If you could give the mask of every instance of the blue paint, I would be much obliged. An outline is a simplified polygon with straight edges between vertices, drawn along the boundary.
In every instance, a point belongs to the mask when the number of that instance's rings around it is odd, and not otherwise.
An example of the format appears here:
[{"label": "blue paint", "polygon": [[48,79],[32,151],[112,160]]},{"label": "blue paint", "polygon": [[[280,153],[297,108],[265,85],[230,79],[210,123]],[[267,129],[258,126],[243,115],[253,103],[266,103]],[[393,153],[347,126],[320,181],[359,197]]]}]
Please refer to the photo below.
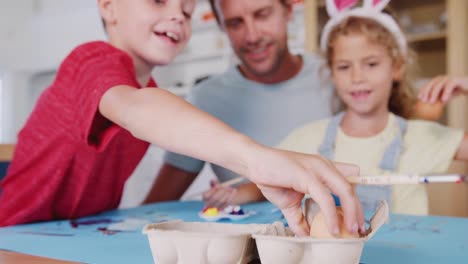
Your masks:
[{"label": "blue paint", "polygon": [[[147,237],[141,233],[141,229],[130,232],[119,232],[112,235],[107,235],[96,229],[107,227],[103,224],[95,225],[82,225],[78,228],[71,227],[68,221],[57,221],[4,228],[0,228],[0,249],[4,249],[42,256],[88,263],[153,263]],[[383,226],[371,240],[365,244],[361,262],[369,264],[376,263],[382,264],[407,263],[462,263],[466,264],[468,259],[468,219],[444,217],[420,217],[414,216],[392,215],[389,224]],[[111,211],[94,217],[79,219],[86,221],[104,219],[111,219],[115,221],[130,218],[135,218],[167,220],[180,219],[188,221],[203,221],[198,216],[198,212],[203,209],[203,203],[191,201],[189,202],[171,202],[142,206],[137,208]],[[257,211],[256,215],[235,223],[268,223],[281,219],[281,213],[272,204],[265,202],[243,206],[243,209]],[[55,234],[52,236],[34,234],[34,233]]]},{"label": "blue paint", "polygon": [[339,197],[333,194],[332,195],[333,199],[334,198],[335,205],[337,206],[341,206],[341,203]]}]

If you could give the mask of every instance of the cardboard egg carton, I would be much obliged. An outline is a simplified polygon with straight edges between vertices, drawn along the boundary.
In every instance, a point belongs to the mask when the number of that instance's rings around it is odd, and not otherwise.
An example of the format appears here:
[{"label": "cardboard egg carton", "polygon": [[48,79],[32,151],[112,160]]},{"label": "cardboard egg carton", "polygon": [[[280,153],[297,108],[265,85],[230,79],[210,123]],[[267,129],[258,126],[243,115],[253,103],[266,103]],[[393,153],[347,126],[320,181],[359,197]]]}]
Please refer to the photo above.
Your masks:
[{"label": "cardboard egg carton", "polygon": [[295,263],[296,264],[314,263],[327,264],[359,264],[365,242],[370,239],[385,222],[387,222],[389,214],[389,208],[387,203],[383,202],[376,211],[370,221],[370,226],[369,231],[365,236],[358,238],[347,238],[343,239],[329,238],[324,239],[309,237],[295,237],[291,235],[285,235],[272,233],[268,234],[253,234],[261,262],[271,264]]},{"label": "cardboard egg carton", "polygon": [[292,231],[281,222],[276,222],[272,224],[235,224],[175,221],[147,225],[142,232],[147,235],[155,264],[186,264],[190,263],[209,264],[213,263],[234,264],[245,264],[260,258],[261,263],[272,264],[280,264],[289,263],[294,264],[309,263],[332,264],[358,264],[361,256],[364,244],[388,219],[389,209],[387,203],[382,203],[375,213],[370,222],[370,231],[366,236],[354,239],[321,239],[309,237],[295,237]]},{"label": "cardboard egg carton", "polygon": [[195,222],[171,221],[166,223],[152,224],[146,226],[143,231],[148,237],[153,256],[154,262],[160,264],[184,264],[192,263],[209,264],[213,263],[240,264],[246,264],[258,258],[252,236],[253,233],[267,232],[270,225],[250,224],[245,225],[231,224]]}]

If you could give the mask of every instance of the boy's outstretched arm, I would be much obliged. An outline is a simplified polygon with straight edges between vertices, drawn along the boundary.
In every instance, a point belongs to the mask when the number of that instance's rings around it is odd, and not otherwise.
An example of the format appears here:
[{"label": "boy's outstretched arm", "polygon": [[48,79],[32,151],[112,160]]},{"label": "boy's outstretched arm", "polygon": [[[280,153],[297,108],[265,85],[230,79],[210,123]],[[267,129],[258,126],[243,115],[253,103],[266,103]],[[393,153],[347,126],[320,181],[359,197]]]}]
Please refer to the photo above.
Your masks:
[{"label": "boy's outstretched arm", "polygon": [[345,214],[346,225],[350,232],[355,233],[365,225],[363,213],[358,199],[351,185],[346,180],[344,176],[359,174],[359,170],[356,166],[336,164],[320,157],[278,150],[265,147],[242,135],[215,118],[196,108],[180,98],[162,89],[147,88],[139,89],[128,86],[116,86],[108,90],[100,100],[99,109],[100,113],[110,120],[129,131],[136,137],[160,146],[170,151],[186,155],[217,164],[247,177],[259,186],[266,197],[280,208],[293,231],[297,234],[303,236],[308,235],[308,227],[301,210],[301,201],[304,194],[309,194],[320,206],[324,212],[331,233],[338,233],[338,225],[334,201],[330,194],[330,190],[340,197]]}]

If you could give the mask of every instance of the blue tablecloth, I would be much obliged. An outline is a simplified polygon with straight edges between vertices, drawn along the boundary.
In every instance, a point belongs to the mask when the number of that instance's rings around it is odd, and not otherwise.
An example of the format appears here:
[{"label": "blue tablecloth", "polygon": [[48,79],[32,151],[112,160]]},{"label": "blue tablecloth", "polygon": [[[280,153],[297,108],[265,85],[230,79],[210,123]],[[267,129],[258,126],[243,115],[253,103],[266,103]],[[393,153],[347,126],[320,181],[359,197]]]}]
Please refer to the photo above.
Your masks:
[{"label": "blue tablecloth", "polygon": [[[125,232],[110,233],[105,230],[111,225],[129,219],[140,221],[159,222],[170,220],[181,219],[187,221],[204,221],[198,217],[198,212],[203,209],[203,203],[194,201],[161,203],[123,210],[110,211],[96,216],[82,219],[74,222],[66,221],[49,222],[3,228],[0,229],[0,249],[10,250],[35,255],[87,263],[152,263],[152,257],[147,238],[141,232],[141,226]],[[445,217],[424,217],[392,215],[389,224],[383,226],[371,240],[366,243],[362,257],[361,262],[366,264],[375,263],[383,264],[408,263],[468,263],[468,219]],[[270,223],[276,221],[284,221],[281,214],[274,206],[267,202],[245,205],[244,210],[253,210],[257,214],[236,223]]]}]

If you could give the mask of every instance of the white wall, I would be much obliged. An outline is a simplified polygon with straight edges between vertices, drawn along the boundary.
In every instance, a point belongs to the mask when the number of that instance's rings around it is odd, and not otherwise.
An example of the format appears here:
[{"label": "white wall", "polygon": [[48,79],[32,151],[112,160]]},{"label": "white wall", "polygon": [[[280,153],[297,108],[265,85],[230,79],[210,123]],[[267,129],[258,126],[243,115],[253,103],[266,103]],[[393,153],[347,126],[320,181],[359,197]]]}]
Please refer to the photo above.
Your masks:
[{"label": "white wall", "polygon": [[0,128],[3,136],[0,140],[2,142],[15,142],[18,130],[24,123],[37,97],[37,84],[41,89],[45,87],[43,83],[38,84],[31,82],[38,79],[30,79],[34,76],[55,71],[60,62],[73,47],[88,40],[101,39],[105,37],[94,0],[82,0],[78,1],[64,0],[0,0],[0,71],[4,77],[3,84],[5,97],[0,102],[3,112]]},{"label": "white wall", "polygon": [[1,101],[2,113],[3,114],[0,129],[2,129],[3,142],[11,143],[16,142],[16,134],[23,125],[29,113],[29,106],[30,96],[25,88],[29,86],[29,81],[31,77],[30,73],[20,72],[7,72],[2,75],[3,91],[2,96],[4,96],[3,100]]},{"label": "white wall", "polygon": [[[2,65],[10,70],[35,72],[48,71],[55,69],[63,58],[77,45],[86,41],[106,38],[104,32],[101,26],[100,17],[97,9],[95,5],[95,0],[66,1],[38,0],[36,1],[30,0],[29,3],[36,2],[32,9],[32,14],[22,19],[22,23],[17,24],[7,20],[5,26],[10,33],[8,36],[2,35],[8,38],[8,46],[0,53],[4,56],[2,60]],[[21,13],[16,8],[12,13]]]},{"label": "white wall", "polygon": [[[0,66],[0,70],[3,70],[8,67],[9,63],[12,59],[12,51],[14,40],[18,39],[21,34],[19,29],[28,23],[28,17],[32,16],[34,7],[32,4],[33,0],[18,0],[14,1],[8,0],[0,0]],[[20,41],[14,44],[18,46],[26,46],[26,43]]]}]

